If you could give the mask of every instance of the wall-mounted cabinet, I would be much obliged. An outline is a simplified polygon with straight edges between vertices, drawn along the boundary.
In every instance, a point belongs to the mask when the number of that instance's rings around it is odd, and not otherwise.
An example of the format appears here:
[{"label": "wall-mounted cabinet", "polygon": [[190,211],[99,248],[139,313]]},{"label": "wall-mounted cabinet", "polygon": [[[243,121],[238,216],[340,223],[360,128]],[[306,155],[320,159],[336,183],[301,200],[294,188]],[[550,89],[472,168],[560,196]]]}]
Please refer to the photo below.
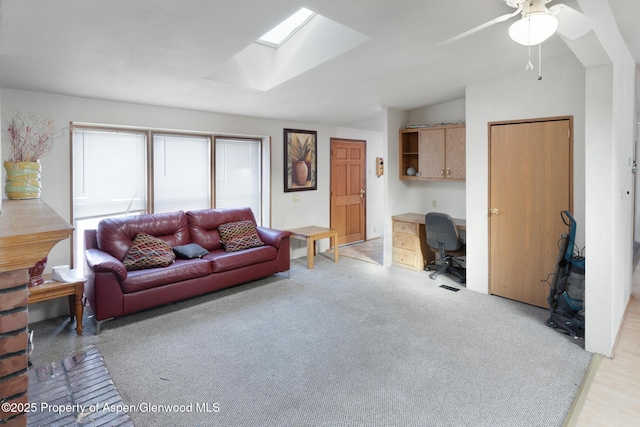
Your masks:
[{"label": "wall-mounted cabinet", "polygon": [[413,129],[400,129],[399,142],[400,180],[446,180],[461,181],[465,180],[465,144],[466,134],[464,125],[451,125],[447,126]]}]

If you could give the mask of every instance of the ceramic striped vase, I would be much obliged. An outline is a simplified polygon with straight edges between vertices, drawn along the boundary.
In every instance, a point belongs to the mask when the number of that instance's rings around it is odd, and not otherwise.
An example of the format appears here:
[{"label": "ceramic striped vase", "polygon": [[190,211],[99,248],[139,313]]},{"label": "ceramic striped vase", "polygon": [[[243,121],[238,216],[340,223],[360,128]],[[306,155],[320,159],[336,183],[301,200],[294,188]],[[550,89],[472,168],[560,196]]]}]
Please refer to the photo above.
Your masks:
[{"label": "ceramic striped vase", "polygon": [[5,161],[4,165],[6,173],[5,193],[9,199],[30,199],[39,198],[41,193],[41,166],[39,161],[33,162],[13,162]]}]

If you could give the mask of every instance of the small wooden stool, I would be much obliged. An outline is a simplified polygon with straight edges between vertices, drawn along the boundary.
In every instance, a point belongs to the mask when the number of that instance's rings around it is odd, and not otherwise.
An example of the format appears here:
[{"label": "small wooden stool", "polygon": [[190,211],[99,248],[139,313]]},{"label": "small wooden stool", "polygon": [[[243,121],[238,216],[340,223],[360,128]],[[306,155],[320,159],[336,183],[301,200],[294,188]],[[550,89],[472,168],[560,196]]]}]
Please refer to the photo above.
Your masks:
[{"label": "small wooden stool", "polygon": [[316,241],[325,238],[330,238],[330,244],[333,245],[334,251],[334,262],[339,262],[338,245],[338,230],[324,227],[314,226],[308,226],[287,230],[292,233],[290,237],[299,239],[306,240],[307,248],[307,265],[308,269],[314,269],[314,257],[316,254]]}]

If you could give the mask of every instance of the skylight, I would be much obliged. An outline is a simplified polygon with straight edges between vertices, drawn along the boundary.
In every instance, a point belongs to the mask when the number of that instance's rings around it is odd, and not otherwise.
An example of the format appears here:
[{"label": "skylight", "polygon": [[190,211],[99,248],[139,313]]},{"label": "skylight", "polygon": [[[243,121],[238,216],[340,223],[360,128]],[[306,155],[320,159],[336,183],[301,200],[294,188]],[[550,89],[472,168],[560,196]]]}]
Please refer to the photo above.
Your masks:
[{"label": "skylight", "polygon": [[278,47],[288,39],[297,31],[305,25],[316,13],[305,8],[302,8],[257,40],[257,42],[269,46],[276,48]]}]

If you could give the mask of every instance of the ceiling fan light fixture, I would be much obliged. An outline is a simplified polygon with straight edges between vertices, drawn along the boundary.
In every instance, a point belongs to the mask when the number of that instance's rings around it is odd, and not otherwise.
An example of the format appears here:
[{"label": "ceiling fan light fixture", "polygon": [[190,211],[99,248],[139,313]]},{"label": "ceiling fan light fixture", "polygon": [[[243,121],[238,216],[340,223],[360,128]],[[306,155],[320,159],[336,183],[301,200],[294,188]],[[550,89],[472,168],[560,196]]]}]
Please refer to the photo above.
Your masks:
[{"label": "ceiling fan light fixture", "polygon": [[531,12],[512,24],[509,29],[509,35],[511,39],[520,44],[526,46],[536,45],[543,42],[556,32],[558,25],[558,21],[556,17],[542,12]]}]

